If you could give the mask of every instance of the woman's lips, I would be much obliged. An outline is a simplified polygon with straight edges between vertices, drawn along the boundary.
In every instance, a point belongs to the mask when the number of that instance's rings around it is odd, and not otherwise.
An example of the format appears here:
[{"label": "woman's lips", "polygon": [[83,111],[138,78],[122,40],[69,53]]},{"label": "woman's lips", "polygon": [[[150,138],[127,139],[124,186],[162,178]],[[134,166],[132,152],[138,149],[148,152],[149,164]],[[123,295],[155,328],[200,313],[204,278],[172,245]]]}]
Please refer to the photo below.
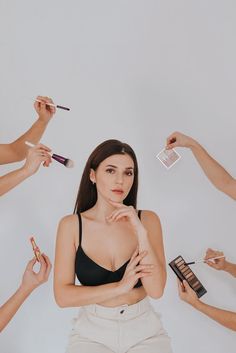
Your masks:
[{"label": "woman's lips", "polygon": [[120,195],[124,193],[123,190],[115,189],[113,189],[112,192],[116,194]]}]

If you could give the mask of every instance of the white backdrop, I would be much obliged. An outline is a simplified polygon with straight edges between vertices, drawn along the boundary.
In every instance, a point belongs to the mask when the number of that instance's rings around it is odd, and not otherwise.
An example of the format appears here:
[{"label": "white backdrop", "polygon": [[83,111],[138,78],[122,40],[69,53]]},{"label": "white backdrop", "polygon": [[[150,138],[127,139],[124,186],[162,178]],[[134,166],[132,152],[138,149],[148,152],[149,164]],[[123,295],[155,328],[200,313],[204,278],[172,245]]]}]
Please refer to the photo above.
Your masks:
[{"label": "white backdrop", "polygon": [[[167,262],[180,254],[190,260],[202,257],[207,246],[223,250],[230,260],[236,262],[235,203],[212,187],[188,150],[179,150],[182,160],[168,171],[154,157],[164,146],[166,136],[176,129],[196,138],[236,177],[235,134],[236,51],[235,47],[236,25],[235,19],[236,1],[202,0],[141,0],[27,1],[0,1],[1,84],[0,103],[1,126],[0,143],[12,142],[35,121],[36,115],[33,109],[33,98],[38,94],[51,96],[56,103],[71,106],[71,112],[58,111],[41,141],[58,153],[69,157],[77,163],[74,169],[69,170],[54,162],[50,169],[41,168],[37,174],[1,198],[0,209],[1,238],[0,257],[0,303],[4,302],[15,290],[20,282],[22,273],[32,254],[28,238],[34,233],[41,248],[53,261],[56,230],[59,219],[72,212],[81,175],[87,157],[97,144],[108,138],[118,138],[132,145],[137,154],[140,170],[139,209],[153,209],[158,213],[162,222]],[[51,276],[49,282],[33,293],[0,336],[0,351],[4,353],[64,353],[72,318],[76,313],[76,309],[59,309],[54,302]],[[235,333],[220,326],[178,299],[175,275],[168,270],[168,283],[163,298],[152,303],[161,312],[164,324],[170,335],[175,353],[211,353],[235,353]],[[213,305],[235,311],[236,281],[226,274],[217,272],[201,264],[194,270],[209,292],[202,299]],[[1,175],[18,167],[20,163],[1,167]]]}]

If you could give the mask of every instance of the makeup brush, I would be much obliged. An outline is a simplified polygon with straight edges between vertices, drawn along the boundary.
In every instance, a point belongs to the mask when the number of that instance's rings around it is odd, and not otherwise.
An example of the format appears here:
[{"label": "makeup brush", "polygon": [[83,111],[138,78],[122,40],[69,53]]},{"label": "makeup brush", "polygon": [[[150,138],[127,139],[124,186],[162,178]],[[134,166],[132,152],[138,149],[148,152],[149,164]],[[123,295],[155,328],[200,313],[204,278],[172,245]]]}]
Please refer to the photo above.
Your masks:
[{"label": "makeup brush", "polygon": [[70,108],[64,106],[58,105],[51,103],[46,103],[38,99],[36,99],[34,100],[41,103],[45,103],[46,105],[54,107],[65,110],[70,111]]},{"label": "makeup brush", "polygon": [[218,259],[223,258],[226,256],[222,255],[220,256],[219,256],[207,259],[203,259],[195,261],[189,262],[187,263],[186,261],[185,265],[190,265],[204,262]]},{"label": "makeup brush", "polygon": [[[74,167],[74,162],[72,160],[62,156],[55,154],[51,152],[48,152],[54,160],[55,160],[60,163],[64,165],[65,167],[70,168]],[[25,144],[29,146],[30,147],[34,147],[35,145],[27,141],[25,141]]]}]

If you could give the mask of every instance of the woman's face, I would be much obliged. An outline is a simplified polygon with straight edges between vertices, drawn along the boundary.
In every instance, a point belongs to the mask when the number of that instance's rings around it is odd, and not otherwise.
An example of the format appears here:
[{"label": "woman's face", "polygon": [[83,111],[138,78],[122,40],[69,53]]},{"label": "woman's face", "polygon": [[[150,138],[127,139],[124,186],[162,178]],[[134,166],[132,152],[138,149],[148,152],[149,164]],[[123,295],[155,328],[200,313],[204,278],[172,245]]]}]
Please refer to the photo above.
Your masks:
[{"label": "woman's face", "polygon": [[96,183],[98,195],[102,196],[104,199],[118,202],[122,202],[128,195],[133,183],[134,177],[134,163],[131,157],[127,154],[116,154],[107,158],[101,162],[96,171],[91,170],[90,177],[91,181]]}]

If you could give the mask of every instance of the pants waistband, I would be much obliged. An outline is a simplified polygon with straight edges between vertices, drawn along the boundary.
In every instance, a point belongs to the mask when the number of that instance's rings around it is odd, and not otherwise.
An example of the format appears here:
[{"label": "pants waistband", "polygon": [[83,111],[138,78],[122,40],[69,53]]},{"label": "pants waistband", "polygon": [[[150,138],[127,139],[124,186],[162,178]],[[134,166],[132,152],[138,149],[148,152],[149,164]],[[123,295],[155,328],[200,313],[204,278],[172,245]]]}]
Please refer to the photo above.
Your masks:
[{"label": "pants waistband", "polygon": [[146,297],[137,303],[130,305],[126,304],[115,307],[107,307],[96,304],[89,305],[82,307],[82,310],[84,310],[87,312],[100,317],[113,319],[111,318],[124,318],[128,316],[130,318],[141,314],[145,312],[151,308],[151,305],[148,298]]}]

